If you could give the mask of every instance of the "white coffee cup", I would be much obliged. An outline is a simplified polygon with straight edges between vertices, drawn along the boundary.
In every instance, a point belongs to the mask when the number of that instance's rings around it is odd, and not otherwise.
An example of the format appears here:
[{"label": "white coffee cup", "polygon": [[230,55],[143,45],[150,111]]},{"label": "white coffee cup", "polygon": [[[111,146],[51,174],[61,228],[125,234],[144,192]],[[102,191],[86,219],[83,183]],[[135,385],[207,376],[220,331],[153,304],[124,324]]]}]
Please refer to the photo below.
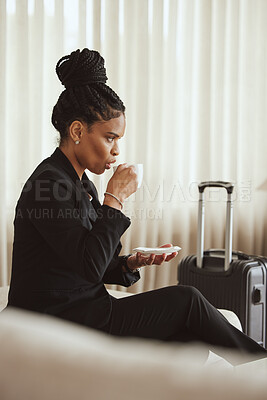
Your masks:
[{"label": "white coffee cup", "polygon": [[[134,166],[137,174],[138,186],[138,188],[140,188],[142,183],[143,177],[143,164],[129,164],[129,166]],[[113,169],[114,174],[117,168],[117,166],[114,166]]]}]

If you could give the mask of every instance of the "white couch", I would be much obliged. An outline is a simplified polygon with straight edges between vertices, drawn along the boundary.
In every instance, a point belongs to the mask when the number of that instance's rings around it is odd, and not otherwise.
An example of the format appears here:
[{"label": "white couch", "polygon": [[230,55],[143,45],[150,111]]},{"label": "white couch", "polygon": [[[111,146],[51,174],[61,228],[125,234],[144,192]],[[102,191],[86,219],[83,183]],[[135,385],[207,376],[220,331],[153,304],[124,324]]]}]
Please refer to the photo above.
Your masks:
[{"label": "white couch", "polygon": [[[0,400],[72,400],[76,399],[109,400],[169,400],[173,399],[192,400],[224,400],[228,398],[232,400],[260,400],[267,399],[267,363],[266,359],[233,368],[230,364],[216,360],[203,363],[203,346],[168,344],[148,340],[115,338],[99,332],[51,317],[13,309],[0,313]],[[7,298],[7,288],[0,288],[0,310],[5,306]],[[228,311],[227,316],[233,317],[233,321],[239,324],[237,317]],[[112,291],[112,295],[121,296],[126,294]]]}]

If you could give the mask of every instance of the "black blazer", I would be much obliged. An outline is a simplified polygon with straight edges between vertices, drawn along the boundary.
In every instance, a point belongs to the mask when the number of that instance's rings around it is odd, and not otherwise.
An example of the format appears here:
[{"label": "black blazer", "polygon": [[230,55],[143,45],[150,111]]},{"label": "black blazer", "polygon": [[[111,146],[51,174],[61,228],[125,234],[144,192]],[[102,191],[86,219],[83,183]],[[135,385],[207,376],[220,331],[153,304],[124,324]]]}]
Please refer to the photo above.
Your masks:
[{"label": "black blazer", "polygon": [[112,305],[111,298],[105,288],[104,283],[118,284],[128,286],[136,282],[140,277],[139,273],[126,273],[121,270],[125,258],[118,256],[121,249],[120,238],[130,224],[130,220],[121,212],[111,207],[99,203],[96,188],[84,172],[81,181],[74,168],[58,147],[53,154],[39,165],[25,184],[17,204],[14,225],[14,237],[11,279],[8,306],[12,306],[54,315],[89,326],[100,328],[106,324],[109,318]]}]

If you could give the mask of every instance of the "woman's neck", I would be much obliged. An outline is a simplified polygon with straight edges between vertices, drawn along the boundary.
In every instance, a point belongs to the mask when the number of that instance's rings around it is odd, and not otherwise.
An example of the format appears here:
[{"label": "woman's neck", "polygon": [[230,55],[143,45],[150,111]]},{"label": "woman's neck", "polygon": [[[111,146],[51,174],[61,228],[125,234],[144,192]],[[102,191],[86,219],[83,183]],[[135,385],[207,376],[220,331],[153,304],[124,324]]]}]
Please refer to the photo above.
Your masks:
[{"label": "woman's neck", "polygon": [[80,179],[81,180],[83,174],[85,169],[80,165],[71,147],[66,145],[60,145],[59,148],[68,159],[72,165]]}]

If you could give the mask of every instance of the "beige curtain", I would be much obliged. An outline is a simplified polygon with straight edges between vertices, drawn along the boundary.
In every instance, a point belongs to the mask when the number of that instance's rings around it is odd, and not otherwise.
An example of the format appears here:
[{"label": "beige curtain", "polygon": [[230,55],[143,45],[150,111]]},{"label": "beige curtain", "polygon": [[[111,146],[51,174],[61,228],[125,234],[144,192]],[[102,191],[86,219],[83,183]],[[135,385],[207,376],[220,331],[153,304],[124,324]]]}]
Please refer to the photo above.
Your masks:
[{"label": "beige curtain", "polygon": [[[1,187],[0,196],[0,285],[8,284],[10,278],[14,208],[23,184],[38,163],[53,152],[58,140],[50,121],[51,110],[62,89],[53,70],[59,57],[79,48],[87,47],[101,51],[105,59],[110,86],[118,92],[127,107],[127,132],[122,142],[119,161],[144,163],[144,179],[140,190],[127,201],[125,212],[132,218],[132,225],[123,238],[123,252],[128,253],[138,245],[154,246],[170,242],[183,248],[179,256],[169,264],[142,269],[142,279],[129,290],[137,292],[176,283],[177,265],[180,258],[196,251],[197,201],[197,182],[211,179],[230,180],[235,183],[233,248],[250,253],[267,254],[266,233],[266,207],[267,193],[257,189],[267,177],[267,122],[266,118],[267,100],[267,2],[262,0],[39,0],[0,0],[0,117],[1,133],[0,160]],[[205,247],[224,247],[224,194],[215,189],[207,194],[207,209]],[[97,178],[92,176],[102,197],[110,174]]]}]

